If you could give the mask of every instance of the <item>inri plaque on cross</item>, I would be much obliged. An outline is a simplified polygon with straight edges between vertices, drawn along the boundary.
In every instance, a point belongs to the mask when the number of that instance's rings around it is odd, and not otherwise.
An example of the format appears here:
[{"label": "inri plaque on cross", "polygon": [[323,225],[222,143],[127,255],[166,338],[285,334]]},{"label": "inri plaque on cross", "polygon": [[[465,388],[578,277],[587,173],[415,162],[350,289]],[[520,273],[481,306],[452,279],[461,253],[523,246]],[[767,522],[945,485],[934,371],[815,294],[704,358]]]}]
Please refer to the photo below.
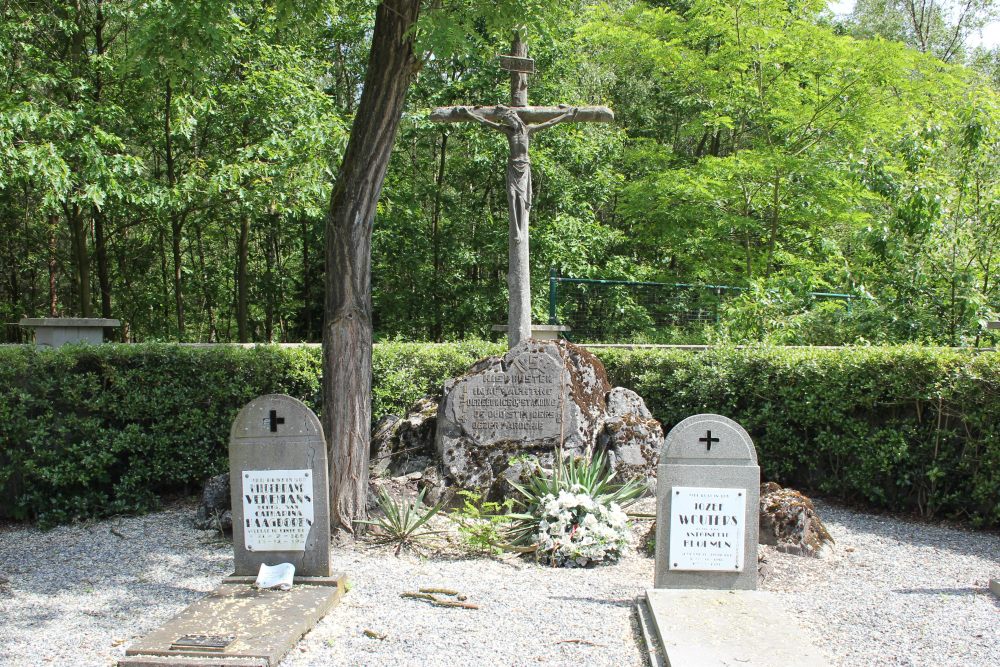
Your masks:
[{"label": "inri plaque on cross", "polygon": [[569,107],[565,105],[553,106],[527,106],[527,75],[534,72],[534,61],[527,57],[527,47],[515,32],[511,54],[500,56],[501,67],[511,73],[511,106],[457,106],[435,108],[430,116],[431,121],[445,123],[475,121],[486,127],[503,133],[508,138],[509,152],[506,174],[506,181],[509,212],[509,259],[508,274],[509,308],[507,334],[510,348],[531,335],[531,319],[528,227],[532,196],[532,183],[529,154],[530,137],[537,132],[562,122],[611,122],[614,118],[612,111],[604,106]]}]

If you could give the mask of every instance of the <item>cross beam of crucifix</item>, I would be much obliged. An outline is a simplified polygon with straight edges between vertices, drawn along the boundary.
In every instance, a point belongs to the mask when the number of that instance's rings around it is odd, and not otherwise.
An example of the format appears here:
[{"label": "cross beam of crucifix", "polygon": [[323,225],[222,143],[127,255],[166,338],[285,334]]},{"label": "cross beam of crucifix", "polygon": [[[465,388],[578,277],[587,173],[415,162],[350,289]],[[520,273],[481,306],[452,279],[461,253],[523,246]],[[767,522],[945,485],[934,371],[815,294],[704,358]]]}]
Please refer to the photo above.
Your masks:
[{"label": "cross beam of crucifix", "polygon": [[509,212],[509,260],[508,273],[509,309],[507,329],[508,343],[511,348],[531,335],[530,277],[528,230],[532,196],[532,186],[529,153],[530,135],[562,122],[611,122],[614,118],[613,112],[605,106],[569,107],[565,105],[553,106],[527,106],[527,74],[534,72],[533,61],[527,58],[527,48],[515,32],[511,56],[501,56],[501,65],[511,72],[511,106],[459,106],[435,108],[430,116],[431,121],[445,123],[474,121],[490,129],[502,132],[508,138],[509,152],[506,174],[506,182]]}]

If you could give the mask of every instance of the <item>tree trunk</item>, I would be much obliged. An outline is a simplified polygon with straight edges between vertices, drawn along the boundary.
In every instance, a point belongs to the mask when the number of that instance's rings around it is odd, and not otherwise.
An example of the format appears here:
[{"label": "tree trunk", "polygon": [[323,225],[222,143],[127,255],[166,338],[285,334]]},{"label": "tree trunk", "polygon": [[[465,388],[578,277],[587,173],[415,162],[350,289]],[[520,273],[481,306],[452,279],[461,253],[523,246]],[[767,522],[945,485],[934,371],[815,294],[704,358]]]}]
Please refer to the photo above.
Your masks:
[{"label": "tree trunk", "polygon": [[57,258],[57,230],[58,218],[55,214],[49,215],[49,248],[48,267],[49,289],[49,315],[52,317],[58,317],[57,271],[58,269]]},{"label": "tree trunk", "polygon": [[[182,214],[171,206],[170,216],[173,268],[173,284],[178,341],[183,341],[185,334],[185,324],[183,294],[183,273],[182,266],[181,237],[184,220]],[[171,125],[172,101],[172,83],[168,77],[165,84],[164,121],[164,139],[166,174],[169,187],[172,191],[176,184],[176,178],[174,162]]]},{"label": "tree trunk", "polygon": [[170,334],[170,309],[169,305],[170,293],[167,264],[167,258],[165,246],[165,237],[162,228],[158,230],[161,277],[163,317],[163,335],[167,338]]},{"label": "tree trunk", "polygon": [[196,216],[195,221],[196,244],[197,246],[199,268],[201,276],[202,286],[204,297],[204,309],[208,317],[209,329],[208,342],[213,343],[217,342],[217,329],[214,308],[214,302],[212,296],[206,264],[204,247],[201,224]]},{"label": "tree trunk", "polygon": [[249,343],[248,312],[248,262],[249,240],[249,215],[245,212],[241,217],[238,249],[236,282],[237,286],[237,317],[238,343]]},{"label": "tree trunk", "polygon": [[436,188],[432,224],[433,274],[431,287],[433,314],[431,337],[435,342],[441,342],[443,337],[443,328],[441,308],[441,287],[440,228],[441,198],[445,173],[448,131],[442,131],[439,166],[436,182]]},{"label": "tree trunk", "polygon": [[94,223],[95,249],[97,261],[98,278],[101,295],[101,315],[105,318],[111,318],[112,314],[111,305],[111,290],[108,261],[107,257],[106,238],[104,230],[105,214],[95,206],[92,213]]},{"label": "tree trunk", "polygon": [[371,238],[375,211],[404,104],[417,61],[413,52],[413,31],[420,9],[420,0],[384,0],[378,5],[362,96],[333,192],[326,222],[326,267],[323,348],[324,425],[328,442],[331,492],[331,525],[353,534],[355,521],[366,517],[371,411],[372,310],[371,305]]},{"label": "tree trunk", "polygon": [[[94,241],[98,275],[101,297],[101,314],[103,318],[111,318],[111,291],[104,224],[106,219],[103,211],[96,204],[92,209],[92,215],[94,227]],[[94,71],[94,79],[93,98],[95,105],[99,108],[101,102],[103,87],[102,69],[105,52],[104,32],[105,20],[103,9],[103,0],[97,0],[95,10],[94,35],[95,39],[94,46],[96,54],[101,63]],[[111,329],[105,329],[105,337],[109,338],[109,333],[118,334]]]},{"label": "tree trunk", "polygon": [[66,207],[67,218],[72,240],[72,246],[76,271],[76,282],[78,302],[78,310],[81,317],[88,318],[92,316],[92,306],[90,290],[90,274],[87,226],[79,204],[73,203]]},{"label": "tree trunk", "polygon": [[772,192],[772,205],[768,246],[768,254],[765,272],[765,280],[770,276],[774,268],[774,258],[779,227],[780,213],[780,185],[782,176],[780,171],[776,170],[774,176],[774,182]]},{"label": "tree trunk", "polygon": [[312,284],[309,268],[310,264],[309,248],[310,242],[308,230],[309,226],[308,219],[303,215],[301,219],[302,235],[302,293],[305,334],[304,339],[305,342],[313,342],[314,331],[313,328],[313,310],[312,306],[313,302],[312,297],[313,293]]},{"label": "tree trunk", "polygon": [[[81,316],[87,318],[92,317],[92,311],[89,282],[90,278],[89,255],[87,247],[87,229],[79,203],[73,203],[65,207],[67,219],[71,235],[71,244],[76,271],[77,296],[79,300],[78,311]],[[84,70],[84,60],[88,57],[85,50],[84,14],[81,0],[74,0],[72,4],[74,29],[70,36],[69,59],[74,77],[82,79]],[[78,103],[80,95],[77,88],[70,86],[67,90],[67,97],[71,105]],[[77,181],[79,166],[74,162],[71,167],[75,177],[73,182]]]},{"label": "tree trunk", "polygon": [[276,244],[275,239],[278,222],[278,214],[270,214],[269,219],[269,224],[264,241],[265,275],[263,283],[263,299],[265,311],[264,331],[265,341],[269,343],[274,343],[274,324],[277,308],[275,268],[276,260]]}]

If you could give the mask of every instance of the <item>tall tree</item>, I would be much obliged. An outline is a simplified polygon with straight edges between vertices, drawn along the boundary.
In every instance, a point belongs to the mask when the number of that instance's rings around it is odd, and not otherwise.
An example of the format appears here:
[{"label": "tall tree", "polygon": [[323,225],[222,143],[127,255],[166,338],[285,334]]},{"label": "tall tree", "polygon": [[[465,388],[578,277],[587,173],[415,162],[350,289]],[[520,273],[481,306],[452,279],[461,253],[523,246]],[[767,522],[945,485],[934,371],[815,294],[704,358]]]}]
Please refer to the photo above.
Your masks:
[{"label": "tall tree", "polygon": [[923,53],[932,54],[946,62],[961,60],[966,50],[970,36],[996,16],[997,0],[858,0],[849,21],[852,32],[859,36],[870,37],[876,35],[903,42]]},{"label": "tall tree", "polygon": [[406,94],[420,62],[418,51],[434,46],[442,58],[461,51],[469,33],[509,33],[512,24],[541,19],[554,23],[560,14],[558,7],[532,0],[503,0],[490,4],[456,0],[436,3],[425,24],[420,48],[416,47],[417,23],[421,7],[421,0],[382,0],[377,8],[363,90],[331,199],[326,225],[326,290],[323,339],[324,363],[324,417],[330,451],[331,521],[334,527],[353,533],[353,523],[366,515],[371,409],[371,352],[373,336],[371,280],[371,244],[375,211],[403,110]]},{"label": "tall tree", "polygon": [[331,198],[326,224],[326,288],[323,342],[324,369],[323,378],[325,428],[330,450],[331,520],[333,526],[353,533],[353,521],[366,515],[371,409],[372,310],[371,305],[371,238],[376,207],[402,113],[406,94],[418,62],[414,50],[414,30],[420,11],[421,0],[385,0],[378,6],[363,91]]}]

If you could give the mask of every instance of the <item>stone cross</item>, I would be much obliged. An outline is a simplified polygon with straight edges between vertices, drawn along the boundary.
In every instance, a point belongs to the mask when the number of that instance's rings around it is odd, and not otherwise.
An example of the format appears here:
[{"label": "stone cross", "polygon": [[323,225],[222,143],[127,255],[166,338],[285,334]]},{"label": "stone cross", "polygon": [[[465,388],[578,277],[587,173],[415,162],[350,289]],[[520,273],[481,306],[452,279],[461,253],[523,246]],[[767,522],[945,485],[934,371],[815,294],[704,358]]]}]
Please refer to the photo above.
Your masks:
[{"label": "stone cross", "polygon": [[530,135],[562,122],[611,122],[614,118],[612,111],[603,106],[569,107],[565,105],[555,106],[527,106],[527,75],[534,72],[534,61],[527,57],[527,47],[515,32],[511,55],[500,56],[501,67],[511,72],[511,106],[457,106],[435,108],[430,116],[431,121],[445,123],[474,121],[506,135],[510,150],[506,173],[506,182],[509,212],[509,259],[508,274],[509,308],[507,332],[509,347],[514,347],[518,342],[531,336],[530,276],[528,227],[532,196],[532,184],[529,154]]}]

